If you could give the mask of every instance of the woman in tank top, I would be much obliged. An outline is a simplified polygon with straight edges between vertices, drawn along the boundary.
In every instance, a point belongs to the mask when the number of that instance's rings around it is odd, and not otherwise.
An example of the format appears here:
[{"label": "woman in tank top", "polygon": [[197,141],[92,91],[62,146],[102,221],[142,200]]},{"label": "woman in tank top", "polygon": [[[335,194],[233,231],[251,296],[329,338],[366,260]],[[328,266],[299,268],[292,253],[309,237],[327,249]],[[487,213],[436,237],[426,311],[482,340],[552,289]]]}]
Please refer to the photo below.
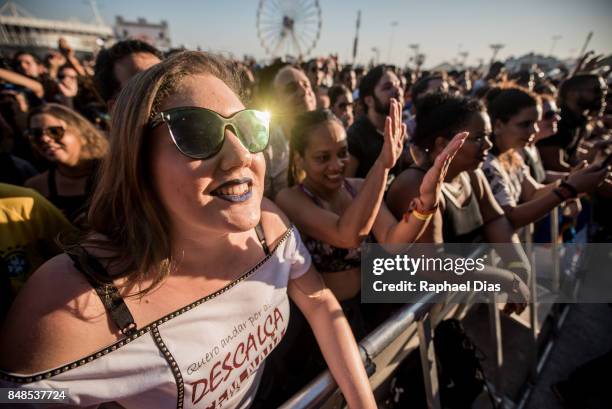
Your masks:
[{"label": "woman in tank top", "polygon": [[246,408],[252,404],[267,357],[283,337],[289,318],[288,295],[308,318],[333,375],[351,408],[375,408],[375,401],[352,333],[333,294],[325,287],[297,233],[277,207],[263,197],[265,163],[262,152],[269,139],[269,118],[265,113],[244,109],[239,80],[225,60],[207,53],[180,52],[132,78],[118,98],[113,111],[110,152],[101,169],[101,175],[88,214],[89,230],[80,242],[66,247],[67,253],[51,259],[34,274],[16,300],[0,337],[0,387],[45,388],[67,388],[67,404],[93,408],[104,402],[115,401],[126,408]]},{"label": "woman in tank top", "polygon": [[[312,256],[314,264],[322,274],[326,284],[342,302],[359,295],[361,283],[360,272],[360,246],[370,234],[380,243],[410,243],[417,239],[429,219],[425,217],[413,217],[407,212],[399,221],[390,213],[382,200],[389,170],[393,167],[402,151],[405,128],[401,120],[401,107],[397,101],[392,100],[385,130],[384,146],[377,160],[365,179],[347,178],[343,176],[349,158],[345,131],[341,123],[329,110],[319,110],[306,113],[297,119],[291,136],[290,187],[280,192],[275,201],[297,226],[304,237],[304,241]],[[463,140],[460,134],[440,155],[430,173],[424,179],[420,196],[413,201],[413,206],[422,214],[426,214],[437,205],[441,178]]]},{"label": "woman in tank top", "polygon": [[35,189],[61,210],[72,223],[80,214],[85,213],[99,161],[106,153],[108,148],[108,143],[105,137],[86,119],[76,112],[62,105],[51,103],[33,109],[29,114],[27,134],[36,151],[51,163],[50,169],[27,180],[25,185]]},{"label": "woman in tank top", "polygon": [[[395,216],[400,215],[407,210],[407,205],[418,193],[418,188],[431,161],[442,151],[457,132],[467,131],[469,135],[450,165],[444,181],[440,203],[436,213],[418,241],[422,243],[468,243],[485,240],[490,243],[521,243],[493,196],[486,179],[479,168],[482,164],[491,145],[489,138],[491,127],[488,116],[482,104],[474,99],[439,92],[423,96],[417,105],[417,123],[411,146],[416,165],[402,172],[390,186],[387,196],[387,204]],[[498,282],[505,284],[504,290],[518,288],[527,300],[528,292],[525,283],[528,277],[528,263],[524,252],[520,246],[504,246],[501,256],[506,266],[513,265],[513,275],[504,270],[496,271]],[[524,303],[508,304],[506,312],[520,311],[526,307]]]}]

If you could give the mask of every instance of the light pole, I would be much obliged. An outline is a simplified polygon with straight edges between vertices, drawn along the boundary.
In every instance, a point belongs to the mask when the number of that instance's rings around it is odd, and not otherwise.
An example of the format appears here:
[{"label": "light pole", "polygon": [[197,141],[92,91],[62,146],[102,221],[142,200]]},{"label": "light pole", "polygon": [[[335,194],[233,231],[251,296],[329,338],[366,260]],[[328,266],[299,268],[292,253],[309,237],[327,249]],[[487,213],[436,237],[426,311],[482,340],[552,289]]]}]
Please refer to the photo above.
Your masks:
[{"label": "light pole", "polygon": [[372,52],[374,52],[376,56],[375,59],[375,65],[378,65],[379,60],[380,56],[380,49],[377,47],[372,47]]},{"label": "light pole", "polygon": [[467,60],[468,55],[469,57],[469,52],[467,51],[463,51],[459,53],[460,58],[461,56],[460,65],[461,67],[465,67]]},{"label": "light pole", "polygon": [[505,44],[501,44],[497,43],[499,44],[491,44],[490,47],[492,50],[492,55],[490,63],[492,64],[495,60],[500,49],[504,48]]},{"label": "light pole", "polygon": [[417,59],[419,52],[419,44],[417,43],[412,43],[414,44],[409,44],[409,46],[413,51],[413,56],[412,60],[413,60],[416,66],[417,63]]},{"label": "light pole", "polygon": [[552,37],[552,41],[550,49],[548,54],[551,56],[553,55],[553,51],[556,45],[556,43],[563,37],[560,35],[553,35]]},{"label": "light pole", "polygon": [[392,23],[391,21],[391,31],[389,43],[388,54],[387,63],[391,63],[391,59],[393,43],[395,28],[398,24],[398,22],[397,21],[393,21]]}]

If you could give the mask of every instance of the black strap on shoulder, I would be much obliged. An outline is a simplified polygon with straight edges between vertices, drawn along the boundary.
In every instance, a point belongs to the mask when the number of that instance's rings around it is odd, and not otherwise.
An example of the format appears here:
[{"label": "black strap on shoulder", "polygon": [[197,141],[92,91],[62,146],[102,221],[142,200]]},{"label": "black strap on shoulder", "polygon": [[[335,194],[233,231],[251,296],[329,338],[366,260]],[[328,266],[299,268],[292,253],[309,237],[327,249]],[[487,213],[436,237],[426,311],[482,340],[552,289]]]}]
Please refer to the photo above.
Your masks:
[{"label": "black strap on shoulder", "polygon": [[266,255],[270,255],[270,250],[267,244],[264,233],[263,228],[260,221],[255,228],[255,231],[257,235],[261,245]]},{"label": "black strap on shoulder", "polygon": [[[120,294],[117,288],[113,285],[111,277],[106,270],[98,260],[81,247],[79,247],[82,253],[78,255],[68,254],[74,263],[75,267],[82,273],[95,290],[112,321],[122,334],[128,336],[132,335],[136,332],[137,328],[132,315]],[[87,270],[92,270],[99,276],[106,277],[109,281],[105,283],[97,281]]]}]

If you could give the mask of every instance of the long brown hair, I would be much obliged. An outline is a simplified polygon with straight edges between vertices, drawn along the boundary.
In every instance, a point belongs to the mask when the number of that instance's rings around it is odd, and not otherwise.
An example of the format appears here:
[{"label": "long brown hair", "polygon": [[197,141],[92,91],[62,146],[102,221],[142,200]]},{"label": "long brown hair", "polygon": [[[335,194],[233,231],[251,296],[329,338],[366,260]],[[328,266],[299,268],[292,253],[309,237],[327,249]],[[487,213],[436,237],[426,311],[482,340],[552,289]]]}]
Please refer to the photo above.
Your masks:
[{"label": "long brown hair", "polygon": [[[137,284],[148,278],[152,278],[152,284],[136,293],[140,295],[147,293],[164,279],[170,272],[172,266],[168,216],[153,187],[147,139],[149,121],[158,111],[165,98],[174,92],[183,78],[191,75],[207,73],[220,79],[241,98],[240,81],[223,58],[207,53],[187,51],[178,53],[132,78],[118,96],[112,114],[110,138],[110,152],[102,163],[99,182],[94,192],[88,214],[89,234],[83,236],[86,244],[96,247],[111,250],[110,262],[116,262],[121,271],[112,277],[126,279],[125,286]],[[104,278],[91,274],[96,279],[104,283]],[[73,246],[66,249],[69,253],[79,246]]]},{"label": "long brown hair", "polygon": [[108,142],[106,138],[94,125],[81,115],[75,111],[63,105],[55,103],[47,103],[33,109],[29,112],[28,119],[28,125],[34,116],[46,114],[50,115],[65,122],[71,131],[78,136],[79,136],[82,142],[81,154],[81,158],[86,160],[99,159],[103,158],[108,150]]},{"label": "long brown hair", "polygon": [[[498,119],[504,123],[506,123],[523,109],[537,106],[541,104],[539,96],[525,88],[510,83],[506,83],[496,87],[491,88],[487,93],[485,97],[487,105],[487,109],[493,126],[493,136],[492,141],[495,149],[498,145],[495,136],[495,124]],[[513,148],[503,153],[496,155],[503,168],[508,171],[512,171],[520,166],[524,162],[518,153]]]}]

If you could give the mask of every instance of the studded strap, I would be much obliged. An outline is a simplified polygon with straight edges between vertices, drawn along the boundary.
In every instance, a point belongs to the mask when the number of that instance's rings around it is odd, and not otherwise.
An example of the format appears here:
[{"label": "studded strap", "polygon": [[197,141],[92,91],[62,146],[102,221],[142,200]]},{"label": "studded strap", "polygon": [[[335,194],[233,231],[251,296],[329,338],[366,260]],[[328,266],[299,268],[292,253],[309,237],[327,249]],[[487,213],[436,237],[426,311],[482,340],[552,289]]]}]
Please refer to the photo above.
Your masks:
[{"label": "studded strap", "polygon": [[[84,248],[78,247],[79,251],[78,255],[67,253],[73,262],[75,267],[81,272],[95,290],[106,310],[110,318],[121,333],[127,336],[131,336],[137,331],[137,327],[132,315],[107,271],[97,258],[88,253]],[[92,270],[98,276],[107,278],[106,282],[101,282],[94,278],[91,272]]]}]

